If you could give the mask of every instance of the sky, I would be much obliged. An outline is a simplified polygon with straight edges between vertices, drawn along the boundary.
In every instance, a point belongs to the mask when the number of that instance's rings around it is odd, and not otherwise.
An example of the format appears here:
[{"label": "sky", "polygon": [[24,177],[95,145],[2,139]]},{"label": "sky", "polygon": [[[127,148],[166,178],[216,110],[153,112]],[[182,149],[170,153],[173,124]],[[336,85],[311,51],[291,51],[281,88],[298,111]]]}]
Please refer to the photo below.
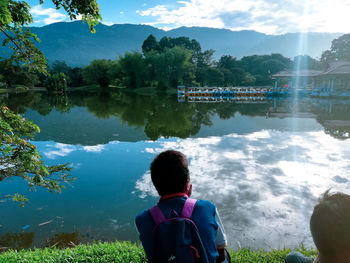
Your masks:
[{"label": "sky", "polygon": [[[185,26],[189,27],[194,26],[230,29],[234,31],[241,30],[253,30],[268,34],[279,34],[299,32],[317,32],[350,33],[350,0],[184,0],[178,1],[162,0],[98,0],[103,20],[102,23],[106,25],[130,23],[131,24],[145,24],[166,30]],[[57,22],[70,20],[63,10],[56,10],[50,0],[46,0],[43,5],[39,5],[39,0],[28,0],[32,7],[31,12],[34,19],[32,26],[42,26]]]}]

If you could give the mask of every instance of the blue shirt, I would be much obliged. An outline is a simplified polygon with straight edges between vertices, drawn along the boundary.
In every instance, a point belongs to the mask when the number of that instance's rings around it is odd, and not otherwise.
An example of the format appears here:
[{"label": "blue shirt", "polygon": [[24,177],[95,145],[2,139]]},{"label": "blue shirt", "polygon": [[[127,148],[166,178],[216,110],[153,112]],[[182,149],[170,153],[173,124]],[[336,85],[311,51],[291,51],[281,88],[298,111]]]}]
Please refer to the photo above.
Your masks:
[{"label": "blue shirt", "polygon": [[[203,245],[206,250],[209,261],[215,263],[218,256],[217,245],[225,245],[223,244],[217,244],[216,239],[216,233],[219,226],[216,218],[219,218],[217,214],[215,205],[209,201],[203,200],[198,200],[195,205],[191,219],[197,225]],[[155,224],[148,210],[144,210],[137,215],[136,220],[136,225],[140,235],[139,237],[141,241],[146,254],[150,262],[153,261],[151,257],[152,253],[153,239],[153,231]],[[161,201],[157,204],[162,211],[166,218],[172,209],[176,211],[180,215],[183,207],[187,198],[185,197],[170,199]],[[223,241],[225,244],[226,240]]]}]

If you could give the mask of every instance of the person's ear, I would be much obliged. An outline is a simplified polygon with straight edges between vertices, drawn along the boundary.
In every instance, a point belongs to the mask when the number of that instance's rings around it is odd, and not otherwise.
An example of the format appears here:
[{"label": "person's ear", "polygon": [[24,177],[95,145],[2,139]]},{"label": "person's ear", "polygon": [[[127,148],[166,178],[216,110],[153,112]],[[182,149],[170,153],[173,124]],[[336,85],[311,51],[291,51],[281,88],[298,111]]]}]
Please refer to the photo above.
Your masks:
[{"label": "person's ear", "polygon": [[191,185],[190,181],[189,181],[185,184],[183,192],[187,195],[189,196],[191,195],[192,187],[192,183]]},{"label": "person's ear", "polygon": [[189,198],[190,197],[192,193],[192,184],[189,184],[189,189],[187,194]]},{"label": "person's ear", "polygon": [[188,181],[185,186],[184,193],[189,197],[191,196],[192,190],[192,183],[191,185],[190,181]]}]

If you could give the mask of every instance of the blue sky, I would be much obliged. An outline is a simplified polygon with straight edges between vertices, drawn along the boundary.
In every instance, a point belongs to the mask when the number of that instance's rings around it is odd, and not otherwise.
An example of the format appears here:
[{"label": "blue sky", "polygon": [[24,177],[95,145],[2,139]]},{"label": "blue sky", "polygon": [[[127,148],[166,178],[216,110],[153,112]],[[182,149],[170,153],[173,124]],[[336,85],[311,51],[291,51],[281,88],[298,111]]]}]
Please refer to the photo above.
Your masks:
[{"label": "blue sky", "polygon": [[[125,23],[140,24],[146,24],[167,30],[183,26],[199,26],[230,29],[235,30],[253,30],[270,34],[279,34],[291,32],[311,31],[316,32],[331,32],[350,33],[350,0],[183,0],[179,1],[163,0],[97,0],[100,6],[104,24],[108,25]],[[33,26],[41,26],[56,22],[69,20],[62,10],[55,10],[51,1],[46,0],[43,5],[39,5],[39,0],[29,0],[34,21]]]}]

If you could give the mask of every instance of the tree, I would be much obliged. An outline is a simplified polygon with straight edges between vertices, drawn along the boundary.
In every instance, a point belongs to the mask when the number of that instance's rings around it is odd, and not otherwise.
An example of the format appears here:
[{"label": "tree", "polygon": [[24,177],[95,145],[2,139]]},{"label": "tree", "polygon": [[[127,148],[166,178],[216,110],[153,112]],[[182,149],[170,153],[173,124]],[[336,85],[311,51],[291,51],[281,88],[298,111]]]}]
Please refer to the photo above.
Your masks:
[{"label": "tree", "polygon": [[[207,85],[208,77],[208,76],[211,76],[211,72],[212,73],[216,73],[213,66],[216,64],[213,58],[213,55],[215,51],[211,49],[210,49],[203,52],[200,52],[196,58],[195,64],[196,68],[195,71],[196,81],[202,85]],[[209,85],[221,85],[219,84],[213,84],[212,80],[214,79],[211,77],[211,80]]]},{"label": "tree", "polygon": [[3,77],[2,81],[4,81],[7,85],[10,88],[14,86],[14,84],[20,84],[28,86],[33,86],[37,81],[37,76],[28,71],[28,68],[24,66],[21,67],[12,63],[11,60],[3,60],[1,61],[0,62],[0,74],[4,76]]},{"label": "tree", "polygon": [[198,63],[196,62],[200,59],[199,57],[201,54],[201,48],[200,44],[197,40],[193,39],[191,40],[187,37],[181,37],[173,38],[164,36],[159,42],[159,48],[161,52],[166,51],[164,50],[168,48],[181,47],[191,51],[192,55],[191,59],[194,64]]},{"label": "tree", "polygon": [[[40,157],[35,145],[31,144],[27,139],[32,139],[36,133],[40,131],[38,126],[35,125],[21,116],[14,113],[4,106],[0,107],[0,182],[16,177],[20,178],[26,181],[31,191],[35,190],[38,187],[42,187],[47,189],[51,192],[60,192],[64,187],[63,183],[67,183],[73,180],[73,179],[68,172],[72,169],[65,164],[61,165],[49,166],[44,164]],[[0,199],[11,198],[22,203],[27,200],[23,195],[16,193],[0,197]]]},{"label": "tree", "polygon": [[52,75],[57,74],[64,73],[67,84],[70,87],[76,87],[83,86],[84,84],[83,76],[83,72],[82,68],[76,67],[72,68],[65,63],[67,62],[57,60],[55,61],[54,61],[51,67],[51,73]]},{"label": "tree", "polygon": [[93,60],[90,64],[90,65],[84,68],[83,71],[83,78],[87,83],[92,84],[99,84],[100,88],[107,87],[108,87],[112,79],[111,70],[114,64],[116,63],[111,60],[102,59],[98,60]]},{"label": "tree", "polygon": [[143,43],[142,48],[143,53],[145,54],[153,50],[154,51],[159,51],[160,47],[158,42],[155,37],[151,33]]},{"label": "tree", "polygon": [[[61,191],[63,187],[62,183],[68,182],[72,179],[68,172],[70,169],[67,165],[47,166],[40,160],[40,156],[36,149],[35,145],[27,142],[25,138],[33,138],[34,134],[39,131],[39,128],[19,115],[15,114],[5,107],[1,107],[0,112],[0,181],[14,177],[19,177],[25,180],[32,191],[37,187],[42,187],[47,189],[51,192],[57,192]],[[26,26],[33,22],[33,18],[29,11],[30,7],[26,1],[8,0],[0,0],[0,32],[5,36],[2,45],[13,50],[9,60],[11,65],[24,66],[28,66],[28,72],[36,72],[47,73],[47,63],[45,57],[33,43],[39,39]],[[94,32],[94,27],[101,18],[99,11],[99,7],[95,0],[52,0],[57,9],[63,8],[68,14],[71,20],[76,19],[78,15],[82,15],[82,19],[87,22],[92,32]],[[23,195],[17,194],[5,196],[8,198],[11,197],[16,201],[24,202],[26,199]],[[1,56],[0,61],[5,60]],[[40,0],[41,5],[44,0]]]},{"label": "tree", "polygon": [[47,83],[46,85],[49,92],[65,92],[67,88],[67,77],[64,72],[63,74],[62,72],[60,73],[54,73],[47,78]]},{"label": "tree", "polygon": [[83,86],[85,83],[83,79],[83,72],[82,68],[76,67],[74,67],[69,73],[69,86],[72,87],[76,87]]},{"label": "tree", "polygon": [[157,82],[159,87],[164,89],[169,87],[176,88],[180,84],[190,84],[194,79],[194,66],[191,60],[191,51],[179,46],[172,48],[167,48],[162,52],[150,52],[146,54],[146,63],[151,66],[152,74]]},{"label": "tree", "polygon": [[273,54],[269,55],[255,55],[243,57],[240,62],[241,67],[246,71],[244,72],[250,73],[256,80],[254,85],[267,85],[271,84],[271,75],[272,75],[282,70],[286,69],[290,69],[292,66],[292,61],[288,58],[285,57],[280,54]]},{"label": "tree", "polygon": [[239,67],[240,65],[236,58],[229,55],[223,55],[220,59],[218,63],[218,67],[221,68],[225,68],[229,70]]},{"label": "tree", "polygon": [[229,55],[225,55],[220,58],[220,59],[218,63],[218,67],[221,71],[222,72],[224,77],[223,84],[225,86],[237,86],[241,85],[246,73],[245,72],[240,66],[240,63],[233,57]]},{"label": "tree", "polygon": [[55,60],[57,61],[54,61],[51,68],[51,72],[56,73],[63,73],[67,76],[68,76],[71,70],[71,66],[70,68],[64,61]]},{"label": "tree", "polygon": [[[141,53],[137,52],[127,52],[123,57],[119,57],[118,63],[120,67],[120,74],[121,82],[126,86],[130,88],[140,88],[144,84],[146,80],[151,80],[150,73],[150,69]],[[153,53],[155,51],[151,51],[146,54]]]},{"label": "tree", "polygon": [[172,38],[166,36],[162,38],[159,42],[160,50],[162,51],[166,48],[173,48],[174,46],[174,42],[173,44]]},{"label": "tree", "polygon": [[293,68],[296,69],[305,70],[309,69],[314,70],[321,70],[322,68],[322,63],[319,61],[307,55],[298,55],[300,56],[295,56],[293,62]]},{"label": "tree", "polygon": [[324,64],[329,64],[330,62],[337,61],[341,61],[343,60],[350,61],[350,34],[346,34],[338,38],[333,40],[332,43],[330,50],[325,51],[322,55],[321,58],[321,62]]},{"label": "tree", "polygon": [[[3,46],[8,46],[12,51],[10,60],[18,65],[20,64],[24,64],[28,65],[30,71],[46,72],[47,63],[44,56],[34,43],[39,40],[36,35],[32,33],[29,29],[25,27],[32,23],[33,19],[30,11],[30,7],[27,1],[7,0],[0,0],[0,32],[4,34],[5,38],[3,42]],[[57,9],[63,8],[68,14],[71,20],[75,19],[81,14],[83,21],[87,21],[91,31],[94,32],[94,27],[101,18],[99,7],[95,0],[52,0]],[[40,0],[41,5],[44,1]]]},{"label": "tree", "polygon": [[223,86],[224,84],[224,75],[222,71],[215,67],[208,67],[203,71],[202,80],[201,82],[203,86]]}]

